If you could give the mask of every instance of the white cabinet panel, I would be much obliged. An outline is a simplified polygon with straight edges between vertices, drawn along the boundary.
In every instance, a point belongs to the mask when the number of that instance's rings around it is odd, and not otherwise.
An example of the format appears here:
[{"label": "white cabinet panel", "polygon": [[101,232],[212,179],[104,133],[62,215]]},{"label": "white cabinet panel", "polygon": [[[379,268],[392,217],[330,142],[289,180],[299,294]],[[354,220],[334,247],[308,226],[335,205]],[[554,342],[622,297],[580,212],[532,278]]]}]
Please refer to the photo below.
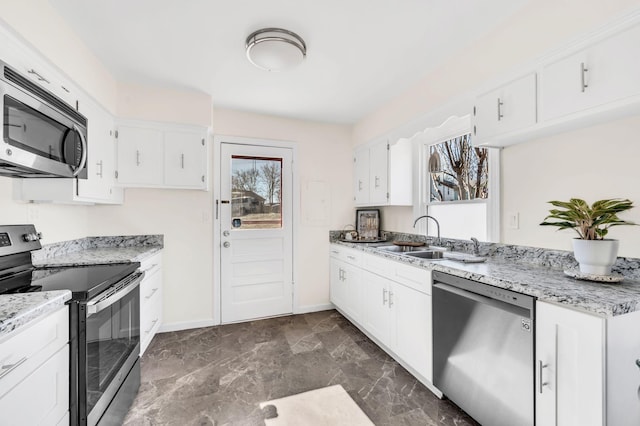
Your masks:
[{"label": "white cabinet panel", "polygon": [[604,320],[599,317],[542,302],[536,302],[536,355],[537,359],[536,372],[536,426],[554,425],[559,426],[600,426],[604,424],[604,385],[603,381],[604,355]]},{"label": "white cabinet panel", "polygon": [[163,285],[162,262],[162,251],[141,262],[141,270],[146,273],[140,285],[140,313],[141,335],[141,356],[145,352],[162,323],[163,305]]},{"label": "white cabinet panel", "polygon": [[365,295],[365,305],[364,328],[368,331],[383,344],[392,349],[392,329],[395,325],[392,321],[392,311],[389,304],[390,296],[390,290],[389,280],[364,270],[362,274],[363,282],[363,287]]},{"label": "white cabinet panel", "polygon": [[431,311],[432,307],[431,296],[401,285],[393,285],[391,300],[392,306],[395,310],[395,352],[425,378],[432,382],[432,316]]},{"label": "white cabinet panel", "polygon": [[388,144],[384,143],[379,143],[372,146],[369,150],[369,185],[370,189],[369,198],[369,203],[373,205],[387,204],[388,184]]},{"label": "white cabinet panel", "polygon": [[165,170],[164,183],[169,186],[200,187],[204,186],[206,163],[207,159],[206,154],[205,136],[201,133],[167,131],[164,135],[164,158]]},{"label": "white cabinet panel", "polygon": [[369,191],[369,149],[367,148],[357,149],[354,156],[354,197],[356,205],[363,205],[368,203],[370,198]]},{"label": "white cabinet panel", "polygon": [[534,125],[537,121],[536,98],[536,73],[531,73],[478,97],[474,109],[474,118],[473,129],[474,143],[478,144],[491,143],[492,138],[502,134],[520,130]]},{"label": "white cabinet panel", "polygon": [[636,59],[640,54],[640,27],[636,26],[620,33],[615,34],[576,53],[546,65],[543,69],[541,81],[541,116],[543,120],[550,120],[559,118],[640,94],[640,62]]},{"label": "white cabinet panel", "polygon": [[119,184],[134,184],[161,185],[163,181],[163,132],[157,129],[141,127],[127,126],[118,126],[118,151],[117,156],[118,162],[118,173],[117,180]]}]

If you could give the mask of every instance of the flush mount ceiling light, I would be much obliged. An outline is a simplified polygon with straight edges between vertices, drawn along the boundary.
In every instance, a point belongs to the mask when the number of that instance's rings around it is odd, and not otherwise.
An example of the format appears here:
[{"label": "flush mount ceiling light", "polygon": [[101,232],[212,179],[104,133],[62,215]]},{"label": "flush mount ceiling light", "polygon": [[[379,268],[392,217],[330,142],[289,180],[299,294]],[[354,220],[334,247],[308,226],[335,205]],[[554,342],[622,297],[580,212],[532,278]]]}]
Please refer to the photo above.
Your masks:
[{"label": "flush mount ceiling light", "polygon": [[280,71],[292,68],[301,63],[306,56],[306,45],[303,39],[295,33],[284,29],[276,28],[265,28],[256,31],[249,35],[246,40],[246,51],[247,57],[251,63],[264,70],[271,71]]}]

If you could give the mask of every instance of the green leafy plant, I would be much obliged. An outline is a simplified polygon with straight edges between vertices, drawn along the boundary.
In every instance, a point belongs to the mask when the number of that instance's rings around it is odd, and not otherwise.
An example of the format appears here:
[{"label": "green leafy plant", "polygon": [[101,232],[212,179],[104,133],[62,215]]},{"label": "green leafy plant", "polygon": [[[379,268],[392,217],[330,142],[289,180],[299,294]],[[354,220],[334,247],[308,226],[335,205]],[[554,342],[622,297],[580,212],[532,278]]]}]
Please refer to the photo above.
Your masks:
[{"label": "green leafy plant", "polygon": [[550,201],[548,202],[559,209],[550,209],[550,213],[540,225],[547,226],[555,226],[561,229],[574,229],[578,234],[580,239],[589,240],[601,240],[607,235],[609,227],[623,225],[637,225],[629,221],[621,220],[618,216],[618,214],[634,207],[632,201],[625,199],[608,199],[596,201],[590,207],[583,199],[572,198],[568,202],[556,201]]}]

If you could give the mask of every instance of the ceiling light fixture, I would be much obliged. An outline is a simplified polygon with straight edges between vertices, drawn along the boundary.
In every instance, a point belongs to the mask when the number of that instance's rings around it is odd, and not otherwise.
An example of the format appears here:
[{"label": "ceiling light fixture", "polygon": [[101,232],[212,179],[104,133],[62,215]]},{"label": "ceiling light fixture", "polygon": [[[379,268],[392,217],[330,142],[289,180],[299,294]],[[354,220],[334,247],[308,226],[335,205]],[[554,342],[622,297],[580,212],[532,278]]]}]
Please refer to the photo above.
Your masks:
[{"label": "ceiling light fixture", "polygon": [[246,51],[247,57],[252,64],[264,70],[271,71],[281,71],[292,68],[301,63],[306,58],[306,45],[303,39],[293,32],[279,28],[266,28],[255,31],[246,38]]}]

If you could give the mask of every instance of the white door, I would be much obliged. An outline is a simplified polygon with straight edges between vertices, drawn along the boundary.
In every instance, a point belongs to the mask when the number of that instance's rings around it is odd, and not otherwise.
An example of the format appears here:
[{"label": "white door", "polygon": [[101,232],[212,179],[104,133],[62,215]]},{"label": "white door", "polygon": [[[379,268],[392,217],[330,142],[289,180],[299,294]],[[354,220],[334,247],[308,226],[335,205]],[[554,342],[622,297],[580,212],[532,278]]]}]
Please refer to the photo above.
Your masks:
[{"label": "white door", "polygon": [[292,221],[292,150],[287,148],[221,143],[220,215],[221,267],[221,321],[227,323],[293,313]]}]

